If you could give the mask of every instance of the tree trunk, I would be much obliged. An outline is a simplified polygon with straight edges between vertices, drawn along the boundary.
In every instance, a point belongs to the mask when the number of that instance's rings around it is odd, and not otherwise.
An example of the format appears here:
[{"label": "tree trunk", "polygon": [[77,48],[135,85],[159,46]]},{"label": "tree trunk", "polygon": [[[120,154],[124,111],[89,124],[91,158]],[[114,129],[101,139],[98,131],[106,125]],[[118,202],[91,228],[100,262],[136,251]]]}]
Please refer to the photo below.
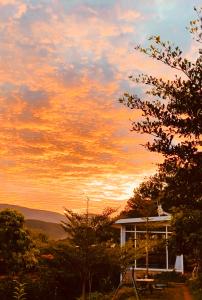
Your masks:
[{"label": "tree trunk", "polygon": [[86,300],[86,277],[84,277],[82,283],[82,294],[81,298],[82,300]]},{"label": "tree trunk", "polygon": [[92,276],[89,272],[89,295],[88,299],[90,300],[91,299],[91,295],[92,283]]}]

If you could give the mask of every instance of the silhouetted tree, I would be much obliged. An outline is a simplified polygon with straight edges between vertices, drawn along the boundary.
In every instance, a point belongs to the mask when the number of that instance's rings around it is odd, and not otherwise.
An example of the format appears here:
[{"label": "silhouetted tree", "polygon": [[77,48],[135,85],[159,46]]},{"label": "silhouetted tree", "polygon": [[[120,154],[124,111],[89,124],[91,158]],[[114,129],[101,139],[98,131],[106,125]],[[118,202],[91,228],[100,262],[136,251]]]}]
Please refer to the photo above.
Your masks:
[{"label": "silhouetted tree", "polygon": [[127,202],[127,204],[124,210],[121,214],[121,217],[145,217],[156,216],[157,214],[157,207],[159,202],[162,197],[164,186],[164,184],[157,175],[147,179],[147,180],[141,183],[138,188],[134,189],[134,194]]},{"label": "silhouetted tree", "polygon": [[97,215],[81,214],[75,213],[70,210],[66,210],[65,215],[67,219],[67,222],[62,222],[62,226],[68,234],[68,239],[70,243],[74,249],[73,261],[75,261],[76,268],[75,271],[77,271],[80,276],[82,288],[82,299],[86,299],[87,291],[88,287],[88,293],[91,289],[92,281],[94,276],[98,273],[101,265],[105,265],[106,261],[108,261],[108,266],[110,265],[109,260],[110,251],[108,251],[113,240],[114,232],[112,225],[115,221],[110,217],[115,210],[109,209],[104,210],[102,214]]},{"label": "silhouetted tree", "polygon": [[14,274],[26,269],[28,269],[33,266],[37,263],[36,254],[37,252],[30,235],[28,231],[24,228],[24,218],[22,214],[14,210],[7,209],[0,211],[0,254],[1,262],[0,260],[1,267],[6,273],[10,274]]},{"label": "silhouetted tree", "polygon": [[[202,254],[202,242],[200,238],[202,227],[202,153],[200,152],[202,127],[202,60],[201,49],[199,49],[199,54],[197,59],[193,63],[184,57],[180,48],[167,41],[165,42],[161,40],[160,36],[153,36],[150,38],[151,44],[148,48],[136,47],[136,49],[154,59],[165,64],[177,73],[173,80],[167,80],[149,75],[142,74],[136,77],[130,75],[130,79],[134,82],[144,84],[151,87],[146,93],[149,99],[141,99],[136,95],[125,93],[120,102],[125,104],[128,108],[142,111],[142,120],[132,122],[132,130],[153,137],[152,141],[147,142],[145,146],[149,151],[161,153],[165,158],[163,163],[159,167],[159,171],[158,176],[163,185],[163,189],[159,188],[159,199],[166,209],[173,213],[173,220],[174,234],[176,238],[176,246],[180,252],[186,253],[186,249],[194,257],[196,252],[198,259]],[[196,10],[198,15],[198,19],[190,22],[189,30],[194,36],[196,41],[202,43],[202,9]],[[183,247],[189,242],[189,248]],[[149,194],[148,186],[145,193]],[[136,200],[131,202],[136,205]],[[181,233],[186,231],[186,235]],[[198,239],[196,244],[197,235]]]}]

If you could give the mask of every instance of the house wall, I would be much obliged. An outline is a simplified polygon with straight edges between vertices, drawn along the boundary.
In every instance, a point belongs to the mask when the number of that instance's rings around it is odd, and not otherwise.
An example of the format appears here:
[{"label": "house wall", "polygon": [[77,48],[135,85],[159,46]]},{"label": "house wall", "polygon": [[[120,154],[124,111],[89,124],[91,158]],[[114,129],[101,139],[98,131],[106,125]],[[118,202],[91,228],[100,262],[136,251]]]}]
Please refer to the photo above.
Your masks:
[{"label": "house wall", "polygon": [[[155,226],[152,228],[154,224],[150,224],[145,222],[140,224],[121,224],[120,237],[120,242],[123,246],[130,238],[134,243],[134,248],[137,249],[140,242],[144,240],[145,242],[145,237],[147,234],[150,239],[162,241],[165,243],[165,247],[163,248],[162,253],[153,253],[150,249],[148,252],[149,261],[148,266],[150,271],[173,271],[175,268],[177,272],[183,273],[183,256],[177,257],[171,253],[168,243],[169,236],[172,234],[169,223],[165,223],[163,224],[155,222]],[[135,270],[146,270],[146,253],[144,258],[134,261],[134,266]],[[145,227],[148,226],[148,228]]]}]

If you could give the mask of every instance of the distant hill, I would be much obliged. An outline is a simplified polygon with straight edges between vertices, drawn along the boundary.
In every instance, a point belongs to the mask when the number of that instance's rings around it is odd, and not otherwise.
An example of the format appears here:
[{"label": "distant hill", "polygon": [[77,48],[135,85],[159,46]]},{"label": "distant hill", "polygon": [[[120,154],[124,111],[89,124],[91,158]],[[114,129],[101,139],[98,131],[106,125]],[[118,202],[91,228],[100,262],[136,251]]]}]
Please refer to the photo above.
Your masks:
[{"label": "distant hill", "polygon": [[25,219],[32,220],[36,220],[53,223],[59,223],[66,220],[65,216],[59,213],[54,212],[50,211],[34,209],[20,206],[16,205],[6,204],[0,204],[0,210],[6,209],[7,208],[14,209],[20,212],[24,215]]},{"label": "distant hill", "polygon": [[27,219],[25,222],[26,225],[28,229],[34,229],[34,231],[39,232],[45,233],[49,238],[54,240],[65,239],[67,236],[66,232],[64,230],[61,226],[62,225],[54,223],[48,222],[46,222],[38,220],[31,220]]}]

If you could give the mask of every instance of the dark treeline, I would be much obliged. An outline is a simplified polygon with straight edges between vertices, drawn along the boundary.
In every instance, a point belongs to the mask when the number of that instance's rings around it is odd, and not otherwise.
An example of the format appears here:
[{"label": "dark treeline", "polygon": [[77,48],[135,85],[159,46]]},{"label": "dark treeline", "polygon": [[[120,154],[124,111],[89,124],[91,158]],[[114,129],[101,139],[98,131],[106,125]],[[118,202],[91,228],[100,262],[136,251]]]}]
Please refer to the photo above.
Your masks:
[{"label": "dark treeline", "polygon": [[28,300],[43,299],[74,299],[82,295],[82,299],[86,299],[86,295],[94,291],[99,291],[103,293],[107,293],[113,290],[118,284],[120,271],[120,261],[118,241],[118,232],[111,226],[114,222],[112,216],[113,210],[109,209],[104,210],[102,214],[92,216],[77,214],[67,210],[66,212],[67,222],[61,223],[67,234],[67,239],[59,241],[51,241],[44,233],[29,232],[25,227],[23,215],[13,210],[7,209],[0,212],[0,277],[0,299],[14,299],[14,293],[25,293],[24,298]]}]

